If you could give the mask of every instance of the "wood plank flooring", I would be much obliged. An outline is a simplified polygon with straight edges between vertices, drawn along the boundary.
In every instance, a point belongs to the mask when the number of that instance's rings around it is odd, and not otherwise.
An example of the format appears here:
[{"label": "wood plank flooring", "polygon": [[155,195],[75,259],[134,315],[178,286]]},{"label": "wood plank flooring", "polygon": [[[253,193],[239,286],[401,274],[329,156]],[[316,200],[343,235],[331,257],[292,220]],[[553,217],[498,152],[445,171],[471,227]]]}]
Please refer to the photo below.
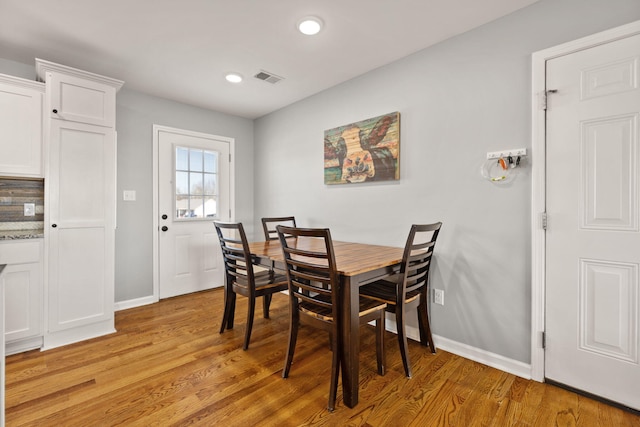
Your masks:
[{"label": "wood plank flooring", "polygon": [[270,319],[263,319],[259,303],[249,351],[241,350],[246,314],[246,298],[238,297],[235,329],[219,335],[223,293],[219,289],[164,300],[157,304],[121,311],[115,314],[118,333],[44,352],[33,351],[7,357],[6,426],[181,426],[185,425],[220,426],[603,426],[640,426],[640,417],[624,411],[553,386],[526,380],[440,350],[434,356],[417,343],[411,341],[409,349],[414,368],[414,377],[408,380],[404,375],[395,334],[386,333],[387,373],[383,378],[376,373],[374,328],[363,329],[361,349],[360,403],[353,410],[343,405],[340,387],[336,410],[330,414],[326,409],[329,385],[330,353],[327,337],[308,327],[301,327],[290,379],[281,379],[288,328],[287,295],[274,295]]}]

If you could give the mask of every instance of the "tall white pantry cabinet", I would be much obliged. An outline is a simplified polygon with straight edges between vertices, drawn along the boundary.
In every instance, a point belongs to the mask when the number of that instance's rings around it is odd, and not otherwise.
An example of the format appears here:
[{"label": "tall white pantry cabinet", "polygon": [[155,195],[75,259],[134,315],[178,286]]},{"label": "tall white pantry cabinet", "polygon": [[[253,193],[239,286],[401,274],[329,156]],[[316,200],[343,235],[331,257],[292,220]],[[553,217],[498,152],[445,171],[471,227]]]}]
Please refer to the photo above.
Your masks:
[{"label": "tall white pantry cabinet", "polygon": [[45,161],[45,217],[44,222],[45,260],[45,307],[46,329],[44,336],[43,350],[114,332],[114,260],[116,196],[116,164],[115,95],[124,82],[42,60],[36,59],[36,72],[39,79],[45,82],[44,133]]}]

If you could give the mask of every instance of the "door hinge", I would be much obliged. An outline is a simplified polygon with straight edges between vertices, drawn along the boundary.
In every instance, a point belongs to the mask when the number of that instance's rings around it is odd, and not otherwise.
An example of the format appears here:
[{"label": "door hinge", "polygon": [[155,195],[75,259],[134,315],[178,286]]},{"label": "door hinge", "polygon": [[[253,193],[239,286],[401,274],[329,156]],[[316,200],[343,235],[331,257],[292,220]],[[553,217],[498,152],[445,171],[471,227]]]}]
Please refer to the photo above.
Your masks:
[{"label": "door hinge", "polygon": [[231,163],[231,153],[229,153],[229,163]]},{"label": "door hinge", "polygon": [[544,213],[541,213],[541,225],[543,230],[547,230],[548,224],[548,217],[546,212],[542,212]]},{"label": "door hinge", "polygon": [[548,109],[548,95],[552,93],[556,93],[559,91],[554,89],[552,90],[548,90],[541,93],[540,102],[540,107],[543,111]]},{"label": "door hinge", "polygon": [[541,347],[544,349],[546,349],[546,333],[547,332],[543,331],[541,333]]}]

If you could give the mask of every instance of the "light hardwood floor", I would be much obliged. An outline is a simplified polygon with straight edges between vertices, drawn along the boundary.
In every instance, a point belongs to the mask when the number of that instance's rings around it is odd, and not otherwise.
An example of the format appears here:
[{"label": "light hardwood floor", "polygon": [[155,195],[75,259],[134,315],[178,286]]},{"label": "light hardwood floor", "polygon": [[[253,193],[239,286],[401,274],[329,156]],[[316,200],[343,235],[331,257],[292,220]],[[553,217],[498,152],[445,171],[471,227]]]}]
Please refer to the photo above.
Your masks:
[{"label": "light hardwood floor", "polygon": [[247,299],[239,297],[234,330],[219,334],[223,294],[219,289],[168,299],[156,304],[118,312],[116,316],[116,334],[44,352],[33,351],[7,357],[7,426],[180,426],[184,425],[225,426],[493,426],[640,426],[640,417],[624,411],[552,386],[526,380],[440,350],[435,356],[413,341],[409,348],[414,368],[414,377],[408,380],[404,375],[395,334],[386,334],[387,373],[383,378],[376,374],[374,327],[362,332],[360,402],[354,410],[344,406],[340,388],[335,413],[327,412],[330,353],[327,337],[308,327],[301,327],[290,379],[281,379],[288,325],[287,296],[282,294],[274,296],[270,320],[264,319],[259,304],[249,351],[241,350]]}]

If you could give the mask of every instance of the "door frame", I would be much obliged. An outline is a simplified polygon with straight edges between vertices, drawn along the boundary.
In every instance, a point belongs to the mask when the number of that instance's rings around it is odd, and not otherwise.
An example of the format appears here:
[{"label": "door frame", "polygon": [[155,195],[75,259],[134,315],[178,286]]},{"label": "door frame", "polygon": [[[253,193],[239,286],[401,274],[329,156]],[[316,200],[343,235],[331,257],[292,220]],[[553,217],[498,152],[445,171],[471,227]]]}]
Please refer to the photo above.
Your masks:
[{"label": "door frame", "polygon": [[546,100],[545,94],[546,88],[546,62],[552,59],[621,39],[640,34],[640,20],[631,23],[550,48],[532,53],[532,199],[531,222],[532,251],[531,286],[531,378],[542,383],[545,378],[545,352],[543,346],[543,334],[545,326],[546,248],[546,233],[542,226],[542,215],[546,210],[546,111],[544,107]]},{"label": "door frame", "polygon": [[233,138],[176,128],[153,124],[153,219],[152,223],[153,231],[153,302],[158,302],[160,293],[159,272],[160,268],[159,261],[159,237],[158,232],[160,228],[159,221],[159,172],[160,168],[159,161],[159,133],[162,131],[181,134],[188,136],[222,140],[229,143],[230,160],[229,165],[229,192],[230,221],[234,221],[236,208],[235,203],[235,139]]}]

